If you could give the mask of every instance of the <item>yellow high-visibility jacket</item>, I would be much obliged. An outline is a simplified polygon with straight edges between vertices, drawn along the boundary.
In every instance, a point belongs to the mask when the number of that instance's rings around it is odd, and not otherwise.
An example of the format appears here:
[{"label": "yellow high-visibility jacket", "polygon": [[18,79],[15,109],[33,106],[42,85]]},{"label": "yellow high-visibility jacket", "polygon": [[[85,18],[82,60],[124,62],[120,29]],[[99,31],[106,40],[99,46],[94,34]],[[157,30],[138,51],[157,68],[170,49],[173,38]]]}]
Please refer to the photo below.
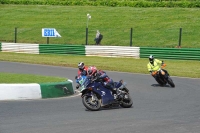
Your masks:
[{"label": "yellow high-visibility jacket", "polygon": [[154,63],[152,64],[154,64],[153,66],[150,62],[147,64],[147,68],[149,72],[151,71],[155,71],[159,70],[159,69],[161,65],[162,61],[158,60],[159,59],[154,59]]}]

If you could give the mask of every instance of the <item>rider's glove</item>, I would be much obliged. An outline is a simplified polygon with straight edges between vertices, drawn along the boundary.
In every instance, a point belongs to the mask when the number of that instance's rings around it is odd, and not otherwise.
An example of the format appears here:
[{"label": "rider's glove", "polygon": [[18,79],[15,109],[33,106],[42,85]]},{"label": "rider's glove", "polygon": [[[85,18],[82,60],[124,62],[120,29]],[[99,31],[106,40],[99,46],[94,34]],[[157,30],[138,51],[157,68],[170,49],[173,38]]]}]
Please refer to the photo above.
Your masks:
[{"label": "rider's glove", "polygon": [[77,90],[79,87],[79,83],[76,87]]},{"label": "rider's glove", "polygon": [[94,76],[92,77],[93,81],[98,81],[98,76]]},{"label": "rider's glove", "polygon": [[75,79],[79,78],[77,77],[79,76],[75,76]]},{"label": "rider's glove", "polygon": [[162,66],[164,63],[164,61],[162,61]]},{"label": "rider's glove", "polygon": [[162,69],[167,65],[163,62],[165,61],[162,61],[161,67]]}]

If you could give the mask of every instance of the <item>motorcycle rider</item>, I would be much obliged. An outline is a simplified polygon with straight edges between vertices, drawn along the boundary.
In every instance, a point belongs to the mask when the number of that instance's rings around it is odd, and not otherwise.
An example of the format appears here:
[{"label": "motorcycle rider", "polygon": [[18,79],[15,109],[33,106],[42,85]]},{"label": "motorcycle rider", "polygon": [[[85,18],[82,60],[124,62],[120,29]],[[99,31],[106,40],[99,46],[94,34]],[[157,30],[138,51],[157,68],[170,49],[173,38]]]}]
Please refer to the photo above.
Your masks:
[{"label": "motorcycle rider", "polygon": [[[78,62],[78,76],[75,76],[75,80],[76,79],[81,76],[87,76],[87,73],[88,67],[84,65],[84,62],[80,62],[79,64]],[[76,87],[77,90],[79,87],[79,83]]]},{"label": "motorcycle rider", "polygon": [[106,88],[112,91],[112,93],[114,97],[114,99],[117,99],[117,90],[118,89],[114,88],[114,84],[113,80],[109,77],[108,76],[105,71],[100,70],[96,70],[98,69],[94,66],[90,66],[88,69],[88,76],[91,76],[92,79],[96,79],[94,80],[97,81],[102,82],[105,87]]},{"label": "motorcycle rider", "polygon": [[[164,64],[164,61],[161,61],[157,59],[156,58],[155,60],[153,55],[150,55],[149,58],[149,63],[147,64],[147,68],[148,70],[155,79],[158,83],[159,82],[158,77],[158,75],[153,73],[155,71],[159,71],[160,70],[160,66],[166,66],[166,64]],[[162,70],[166,72],[163,68]]]},{"label": "motorcycle rider", "polygon": [[78,76],[82,75],[86,76],[87,75],[87,71],[88,67],[84,65],[84,62],[80,62],[79,64],[78,62]]}]

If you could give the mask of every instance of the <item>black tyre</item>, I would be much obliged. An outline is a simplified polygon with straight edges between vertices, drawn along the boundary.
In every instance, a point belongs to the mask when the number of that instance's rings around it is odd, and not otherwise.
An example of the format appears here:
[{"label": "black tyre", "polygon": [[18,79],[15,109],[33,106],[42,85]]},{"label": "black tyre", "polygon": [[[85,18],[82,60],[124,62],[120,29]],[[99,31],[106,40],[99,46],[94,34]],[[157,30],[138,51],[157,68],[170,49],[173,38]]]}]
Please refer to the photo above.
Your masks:
[{"label": "black tyre", "polygon": [[128,108],[132,107],[133,102],[132,99],[129,94],[125,94],[127,95],[127,98],[124,98],[121,102],[120,106],[124,108]]},{"label": "black tyre", "polygon": [[83,95],[82,100],[83,105],[89,110],[93,111],[97,111],[101,108],[101,104],[100,100],[98,100],[92,101],[92,97],[87,95]]},{"label": "black tyre", "polygon": [[175,85],[172,80],[171,77],[168,77],[167,82],[168,80],[168,84],[172,87],[175,87]]},{"label": "black tyre", "polygon": [[156,79],[157,83],[161,86],[167,85],[165,84],[167,83],[163,83],[162,81],[159,80],[161,79]]}]

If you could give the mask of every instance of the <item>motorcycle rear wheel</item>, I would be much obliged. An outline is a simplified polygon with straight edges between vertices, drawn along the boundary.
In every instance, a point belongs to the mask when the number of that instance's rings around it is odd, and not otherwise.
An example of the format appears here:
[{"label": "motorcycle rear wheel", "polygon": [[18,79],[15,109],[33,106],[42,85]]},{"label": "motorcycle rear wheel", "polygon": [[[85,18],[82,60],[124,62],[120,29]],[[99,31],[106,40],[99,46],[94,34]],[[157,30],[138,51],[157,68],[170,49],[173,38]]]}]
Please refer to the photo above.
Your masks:
[{"label": "motorcycle rear wheel", "polygon": [[125,94],[128,96],[128,99],[123,99],[121,102],[120,106],[124,108],[128,108],[132,107],[133,102],[132,99],[129,94]]},{"label": "motorcycle rear wheel", "polygon": [[82,100],[83,105],[89,110],[93,111],[97,111],[101,108],[101,104],[100,100],[98,100],[92,101],[92,97],[87,95],[83,95]]},{"label": "motorcycle rear wheel", "polygon": [[168,84],[172,87],[175,87],[175,85],[172,80],[171,77],[168,77],[167,82],[168,80]]}]

